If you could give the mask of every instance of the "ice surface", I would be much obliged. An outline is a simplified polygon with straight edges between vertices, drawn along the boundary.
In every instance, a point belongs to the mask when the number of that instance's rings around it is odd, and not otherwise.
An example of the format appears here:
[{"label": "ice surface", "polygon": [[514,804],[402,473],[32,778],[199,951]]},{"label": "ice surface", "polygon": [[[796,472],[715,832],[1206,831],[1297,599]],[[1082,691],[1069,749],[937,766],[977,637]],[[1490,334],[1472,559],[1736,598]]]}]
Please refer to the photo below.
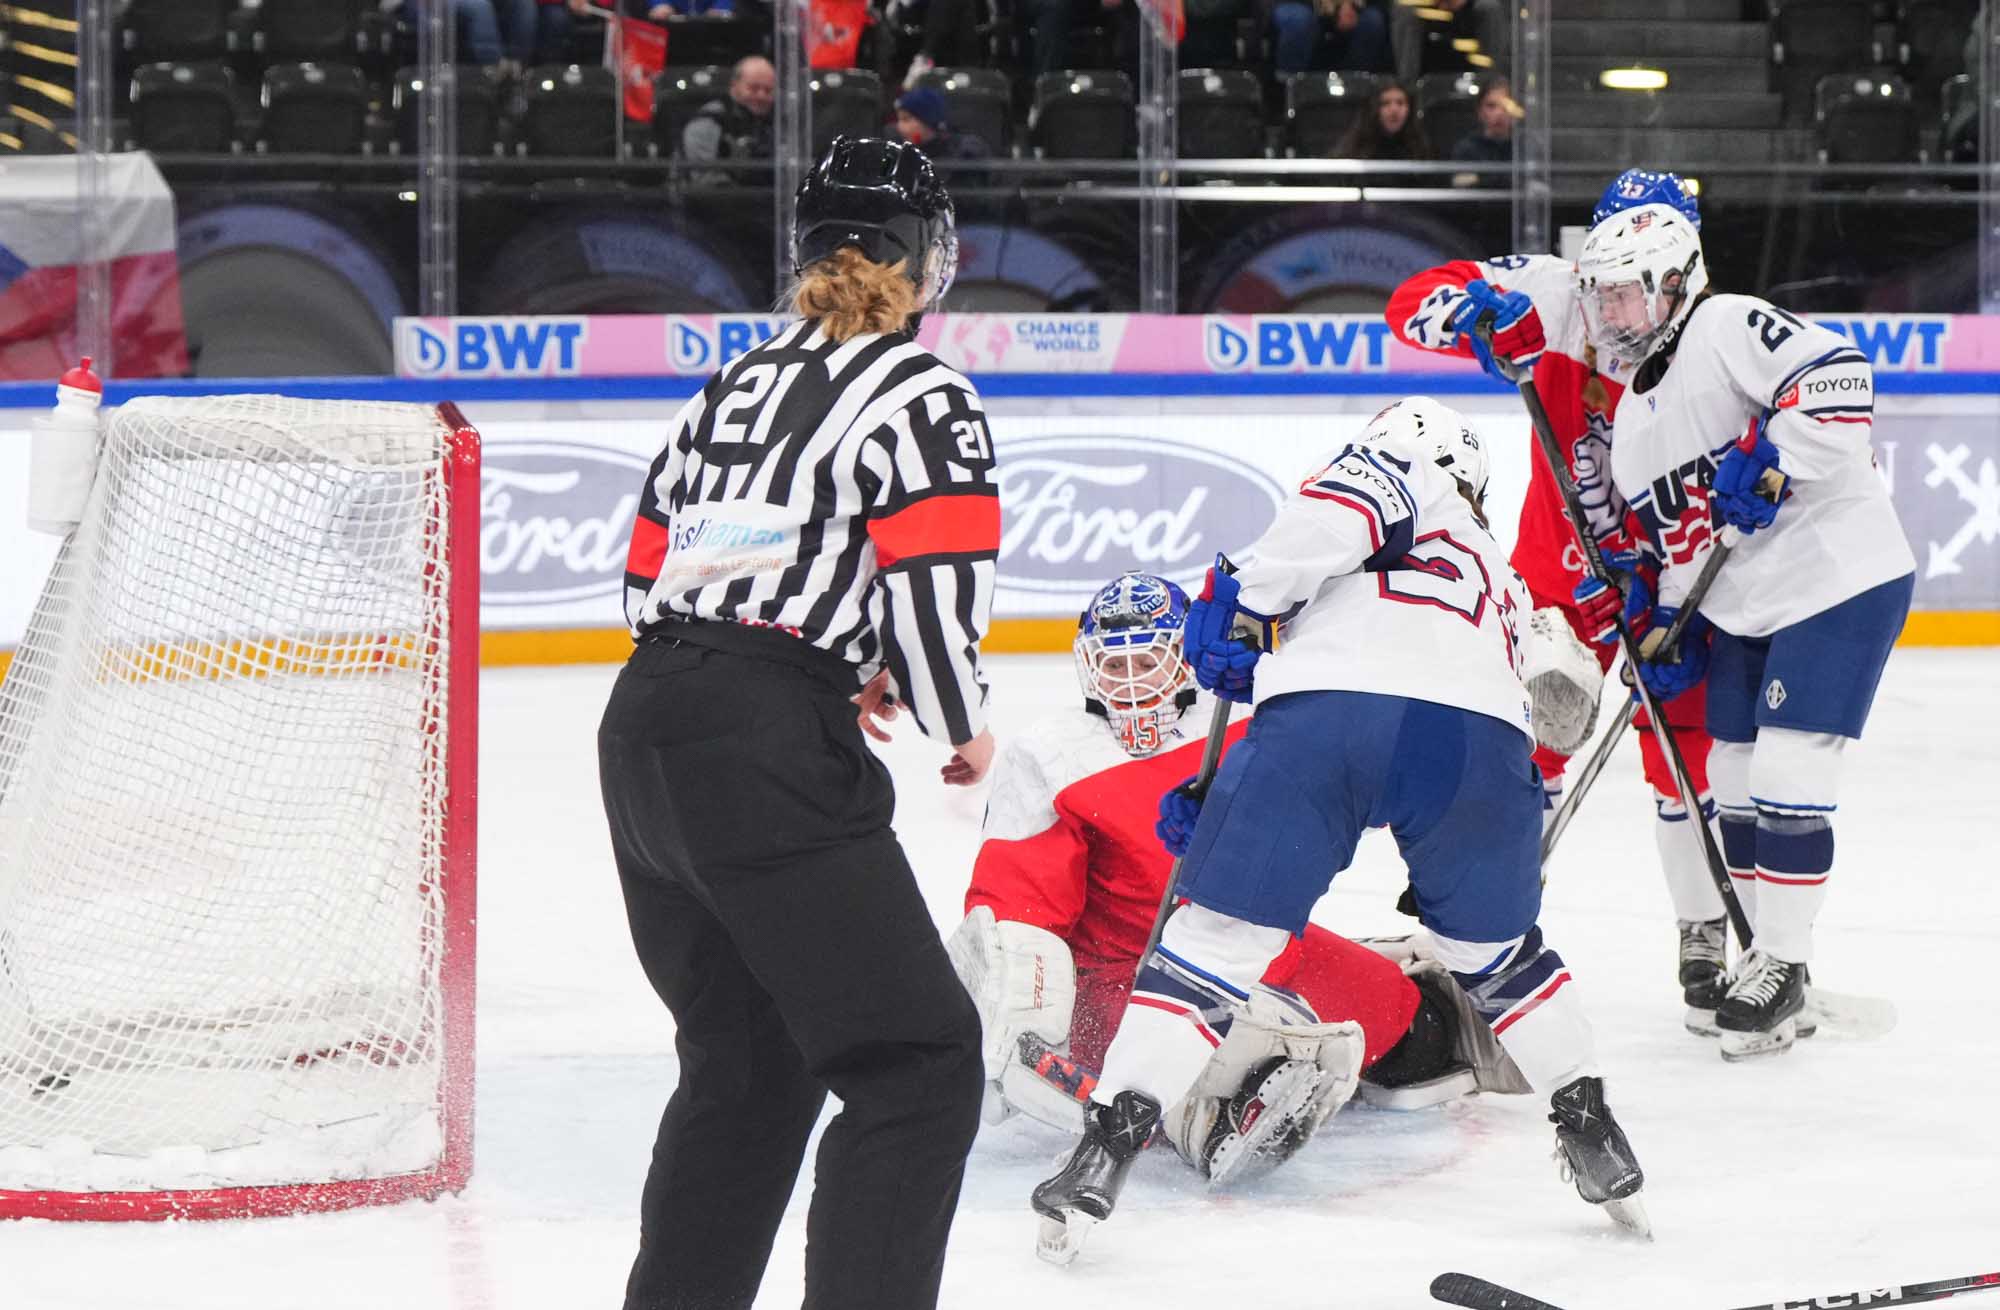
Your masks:
[{"label": "ice surface", "polygon": [[[973,1308],[1055,1303],[1097,1310],[1290,1310],[1426,1306],[1429,1279],[1447,1268],[1473,1272],[1573,1309],[1723,1308],[2000,1267],[2000,1023],[1993,1014],[1993,956],[2000,943],[2000,656],[1990,651],[1906,650],[1893,659],[1867,740],[1851,754],[1838,823],[1839,853],[1814,972],[1830,987],[1894,997],[1902,1024],[1874,1043],[1823,1035],[1770,1063],[1726,1067],[1709,1044],[1680,1031],[1671,916],[1656,865],[1635,743],[1624,745],[1554,860],[1543,925],[1586,989],[1613,1100],[1647,1169],[1654,1244],[1626,1239],[1557,1180],[1544,1111],[1532,1098],[1484,1098],[1417,1115],[1346,1109],[1296,1161],[1243,1191],[1212,1195],[1166,1152],[1143,1160],[1115,1217],[1067,1272],[1036,1262],[1027,1193],[1066,1145],[1055,1133],[1017,1122],[987,1132],[975,1148],[947,1266],[943,1305]],[[675,1078],[668,1021],[631,958],[596,791],[592,738],[612,668],[490,671],[482,682],[481,1005],[478,1163],[472,1187],[456,1200],[310,1218],[175,1225],[0,1224],[0,1310],[544,1310],[616,1306],[636,1239],[636,1203],[656,1119]],[[904,722],[887,754],[899,781],[902,835],[941,925],[955,923],[982,802],[936,781],[945,753]],[[1391,905],[1401,884],[1393,847],[1373,836],[1316,915],[1349,933],[1402,931]],[[992,660],[999,734],[1075,695],[1066,657]],[[783,1226],[760,1307],[799,1304],[805,1189]]]}]

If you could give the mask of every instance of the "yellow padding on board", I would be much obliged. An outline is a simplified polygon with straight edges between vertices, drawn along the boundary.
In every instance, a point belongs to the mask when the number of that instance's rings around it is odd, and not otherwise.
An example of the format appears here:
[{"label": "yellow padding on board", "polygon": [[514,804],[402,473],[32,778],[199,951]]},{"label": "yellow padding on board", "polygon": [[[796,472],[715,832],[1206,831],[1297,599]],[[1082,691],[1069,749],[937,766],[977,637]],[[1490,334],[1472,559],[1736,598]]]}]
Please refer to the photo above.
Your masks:
[{"label": "yellow padding on board", "polygon": [[[137,664],[104,670],[105,676],[125,681],[158,677],[268,676],[272,674],[316,671],[334,673],[367,671],[388,664],[412,664],[420,654],[410,642],[383,641],[370,643],[262,643],[199,647],[184,645],[143,651]],[[621,662],[631,650],[630,636],[623,628],[490,632],[481,634],[481,664],[493,666]],[[2000,646],[2000,611],[1917,611],[1910,615],[1898,644],[1911,647]],[[991,654],[1058,653],[1069,651],[1076,621],[1066,618],[995,619],[982,649]],[[13,652],[0,648],[0,679],[4,677]]]}]

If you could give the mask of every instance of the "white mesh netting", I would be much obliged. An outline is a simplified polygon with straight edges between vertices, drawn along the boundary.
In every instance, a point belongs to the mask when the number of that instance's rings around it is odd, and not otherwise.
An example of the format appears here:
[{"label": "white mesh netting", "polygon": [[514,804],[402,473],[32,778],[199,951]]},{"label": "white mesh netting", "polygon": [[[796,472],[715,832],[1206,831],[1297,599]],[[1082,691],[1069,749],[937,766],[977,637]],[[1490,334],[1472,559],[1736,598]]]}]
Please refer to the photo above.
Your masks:
[{"label": "white mesh netting", "polygon": [[233,1186],[379,1177],[430,1168],[441,1150],[441,832],[446,791],[449,430],[427,406],[249,396],[136,399],[109,417],[86,518],[63,547],[0,692],[0,1190]]}]

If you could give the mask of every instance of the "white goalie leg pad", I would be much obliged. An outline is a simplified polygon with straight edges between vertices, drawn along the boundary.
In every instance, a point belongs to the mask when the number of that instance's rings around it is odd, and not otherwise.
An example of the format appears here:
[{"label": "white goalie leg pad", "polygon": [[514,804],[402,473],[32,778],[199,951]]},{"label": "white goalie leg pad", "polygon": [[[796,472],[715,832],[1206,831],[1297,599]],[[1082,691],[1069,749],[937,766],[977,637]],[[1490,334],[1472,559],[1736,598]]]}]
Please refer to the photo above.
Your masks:
[{"label": "white goalie leg pad", "polygon": [[1597,723],[1604,672],[1596,656],[1576,635],[1562,612],[1549,606],[1534,610],[1521,635],[1522,680],[1530,695],[1532,728],[1538,744],[1565,755],[1576,753],[1589,739]]},{"label": "white goalie leg pad", "polygon": [[1365,1036],[1358,1022],[1320,1023],[1303,1000],[1291,993],[1259,984],[1252,988],[1246,1006],[1232,1019],[1227,1037],[1202,1070],[1191,1092],[1167,1111],[1163,1124],[1178,1154],[1215,1184],[1280,1163],[1298,1150],[1356,1092],[1365,1051]]},{"label": "white goalie leg pad", "polygon": [[1052,932],[1023,923],[997,920],[990,907],[977,905],[945,943],[949,959],[975,1005],[982,1025],[982,1051],[988,1083],[1000,1081],[1015,1055],[1020,1035],[1032,1034],[1054,1048],[1067,1041],[1075,1000],[1075,976],[1072,955],[1066,943]]}]

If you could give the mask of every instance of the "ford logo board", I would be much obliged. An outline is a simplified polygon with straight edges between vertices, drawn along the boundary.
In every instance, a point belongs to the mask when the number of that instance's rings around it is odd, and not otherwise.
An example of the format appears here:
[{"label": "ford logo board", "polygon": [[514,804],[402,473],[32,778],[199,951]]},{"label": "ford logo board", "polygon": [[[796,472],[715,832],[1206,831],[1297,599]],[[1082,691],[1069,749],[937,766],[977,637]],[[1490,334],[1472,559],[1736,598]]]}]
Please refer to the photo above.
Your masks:
[{"label": "ford logo board", "polygon": [[480,553],[484,603],[491,606],[536,606],[615,596],[622,591],[629,535],[649,461],[638,455],[583,443],[546,442],[490,442],[483,447],[480,501]]},{"label": "ford logo board", "polygon": [[1121,571],[1144,570],[1184,584],[1200,581],[1216,552],[1240,549],[1265,532],[1286,496],[1276,480],[1221,453],[1149,437],[1077,434],[1023,438],[1000,443],[998,471],[1003,522],[998,589],[1085,597]]}]

